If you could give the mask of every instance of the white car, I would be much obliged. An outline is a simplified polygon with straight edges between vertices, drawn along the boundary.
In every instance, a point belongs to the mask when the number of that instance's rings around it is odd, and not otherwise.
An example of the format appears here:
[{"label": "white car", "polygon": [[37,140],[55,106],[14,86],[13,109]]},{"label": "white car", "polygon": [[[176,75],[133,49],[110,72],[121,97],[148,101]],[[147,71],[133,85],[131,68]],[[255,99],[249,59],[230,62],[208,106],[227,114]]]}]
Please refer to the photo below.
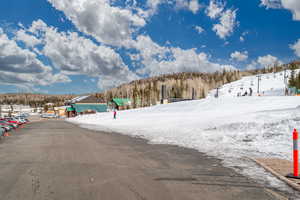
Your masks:
[{"label": "white car", "polygon": [[48,113],[44,113],[40,116],[43,118],[56,118],[58,117],[54,114]]}]

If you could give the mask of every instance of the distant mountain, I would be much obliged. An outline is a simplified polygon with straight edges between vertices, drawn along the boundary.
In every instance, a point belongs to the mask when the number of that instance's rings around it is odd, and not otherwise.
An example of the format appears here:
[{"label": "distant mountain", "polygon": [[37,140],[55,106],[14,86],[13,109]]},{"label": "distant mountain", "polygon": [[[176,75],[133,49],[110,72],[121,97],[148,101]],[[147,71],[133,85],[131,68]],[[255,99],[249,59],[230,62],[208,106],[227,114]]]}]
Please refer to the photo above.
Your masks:
[{"label": "distant mountain", "polygon": [[32,107],[42,107],[47,103],[52,103],[56,106],[59,106],[64,105],[65,100],[71,99],[75,97],[75,95],[52,95],[40,94],[20,93],[14,93],[16,94],[10,93],[12,94],[0,94],[0,104],[18,104],[29,105]]}]

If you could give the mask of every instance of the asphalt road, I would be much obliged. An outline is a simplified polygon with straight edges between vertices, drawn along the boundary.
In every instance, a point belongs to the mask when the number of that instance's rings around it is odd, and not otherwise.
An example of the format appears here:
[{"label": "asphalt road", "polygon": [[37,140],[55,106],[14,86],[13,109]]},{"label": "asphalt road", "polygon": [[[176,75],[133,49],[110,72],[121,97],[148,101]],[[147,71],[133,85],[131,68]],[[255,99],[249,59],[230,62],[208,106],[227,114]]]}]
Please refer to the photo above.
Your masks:
[{"label": "asphalt road", "polygon": [[174,200],[209,200],[220,199],[224,200],[233,199],[241,200],[245,199],[266,200],[282,199],[277,193],[260,185],[228,168],[223,167],[218,159],[212,158],[193,150],[167,145],[152,145],[141,139],[131,138],[123,135],[86,130],[63,121],[47,120],[30,124],[13,135],[0,142],[0,200],[107,200]]}]

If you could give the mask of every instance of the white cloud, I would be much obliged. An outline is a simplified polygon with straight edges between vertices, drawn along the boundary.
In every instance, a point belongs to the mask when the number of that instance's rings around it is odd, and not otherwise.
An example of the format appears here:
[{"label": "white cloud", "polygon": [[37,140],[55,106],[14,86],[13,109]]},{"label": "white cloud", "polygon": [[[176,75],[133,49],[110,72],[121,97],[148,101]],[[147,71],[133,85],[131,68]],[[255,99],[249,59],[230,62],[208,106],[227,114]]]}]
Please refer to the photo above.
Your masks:
[{"label": "white cloud", "polygon": [[300,56],[300,39],[298,39],[298,40],[295,44],[291,45],[290,46],[291,49],[295,51],[294,52],[299,58]]},{"label": "white cloud", "polygon": [[93,36],[100,42],[107,44],[118,46],[126,46],[131,41],[132,35],[138,28],[143,27],[146,23],[143,17],[136,14],[133,14],[131,10],[124,8],[115,7],[111,6],[108,0],[71,0],[73,1],[65,0],[48,0],[55,8],[64,12],[67,18],[73,22],[80,31]]},{"label": "white cloud", "polygon": [[70,82],[70,79],[66,76],[62,74],[53,74],[52,68],[43,64],[37,57],[34,53],[26,49],[19,47],[15,41],[8,38],[8,36],[0,29],[0,75],[0,80],[1,84],[4,84],[20,86],[20,85],[32,88],[33,86],[38,85],[50,85],[54,83],[63,82]]},{"label": "white cloud", "polygon": [[292,12],[294,21],[295,20],[300,20],[300,1],[298,0],[261,0],[261,2],[260,6],[265,6],[268,10],[269,8],[278,9],[283,8],[288,10]]},{"label": "white cloud", "polygon": [[195,14],[199,11],[200,7],[200,5],[198,1],[199,0],[191,0],[189,4],[189,9]]},{"label": "white cloud", "polygon": [[249,34],[249,32],[248,31],[244,31],[241,35],[239,39],[240,39],[241,42],[244,42],[245,40],[245,36]]},{"label": "white cloud", "polygon": [[296,20],[300,20],[300,1],[298,0],[281,0],[282,6],[286,9],[290,10],[293,14],[293,19]]},{"label": "white cloud", "polygon": [[185,9],[189,10],[194,14],[195,14],[199,11],[201,7],[198,1],[199,0],[175,0],[175,8],[178,9]]},{"label": "white cloud", "polygon": [[246,70],[253,70],[257,69],[258,65],[259,64],[255,61],[252,61],[251,63],[246,66]]},{"label": "white cloud", "polygon": [[149,36],[139,36],[136,41],[135,48],[140,51],[140,60],[144,67],[140,68],[138,71],[139,74],[153,76],[161,74],[183,72],[213,72],[224,69],[234,69],[234,67],[230,65],[223,65],[215,63],[209,61],[209,57],[205,52],[197,53],[196,49],[192,49],[184,50],[180,48],[170,47],[163,47],[153,42]]},{"label": "white cloud", "polygon": [[262,56],[258,57],[257,62],[258,63],[263,67],[273,67],[274,64],[282,64],[282,63],[278,58],[273,56],[269,54],[265,56]]},{"label": "white cloud", "polygon": [[281,0],[261,0],[260,6],[265,6],[267,9],[272,8],[274,9],[281,8]]},{"label": "white cloud", "polygon": [[54,67],[60,70],[65,74],[69,74],[78,75],[83,74],[92,77],[100,78],[100,80],[107,80],[104,85],[101,86],[101,89],[106,89],[108,86],[113,87],[125,82],[128,82],[138,78],[136,74],[130,71],[128,67],[124,63],[121,57],[112,48],[101,45],[97,45],[89,39],[80,36],[74,32],[58,32],[55,28],[47,26],[43,21],[39,20],[40,21],[35,21],[29,29],[34,34],[39,34],[44,46],[42,50],[43,55],[47,56],[51,61]]},{"label": "white cloud", "polygon": [[23,29],[19,29],[21,30],[17,31],[15,38],[16,41],[20,41],[25,42],[23,43],[27,46],[25,47],[29,47],[31,48],[39,44],[40,44],[40,40],[34,36],[31,35],[27,33]]},{"label": "white cloud", "polygon": [[213,19],[214,19],[220,16],[222,12],[224,9],[225,5],[219,1],[213,0],[211,0],[209,5],[206,10],[206,12],[207,16],[208,16]]},{"label": "white cloud", "polygon": [[5,72],[1,72],[0,75],[0,83],[4,85],[14,85],[20,88],[25,88],[29,91],[34,91],[36,90],[36,86],[40,85],[41,86],[47,86],[51,85],[55,83],[64,83],[71,82],[71,80],[65,75],[60,73],[56,74],[48,73],[43,73],[35,74],[25,73]]},{"label": "white cloud", "polygon": [[234,59],[241,62],[242,61],[244,61],[248,59],[248,52],[246,51],[242,52],[236,51],[232,53],[230,54],[232,55],[230,55],[232,59]]},{"label": "white cloud", "polygon": [[46,71],[50,71],[51,68],[46,66],[40,61],[36,58],[36,55],[32,52],[28,50],[20,48],[15,41],[11,40],[7,37],[7,35],[2,32],[1,34],[0,32],[0,66],[1,66],[0,70],[3,71],[8,71],[22,73],[41,73]]},{"label": "white cloud", "polygon": [[194,27],[196,31],[200,34],[204,32],[205,30],[200,26],[196,26]]},{"label": "white cloud", "polygon": [[281,61],[276,57],[269,54],[264,56],[260,56],[256,59],[258,60],[252,60],[252,62],[246,66],[246,69],[249,70],[253,70],[264,67],[266,68],[271,67],[278,64],[279,65],[283,64],[283,62]]},{"label": "white cloud", "polygon": [[161,4],[165,2],[165,0],[147,0],[147,4],[148,10],[146,11],[141,11],[140,9],[140,12],[144,12],[145,13],[144,15],[147,19],[150,15],[151,16],[156,13],[159,6]]},{"label": "white cloud", "polygon": [[236,11],[238,10],[233,10],[229,9],[222,13],[220,19],[220,23],[213,26],[213,29],[216,33],[221,39],[224,39],[233,33],[234,28],[237,24],[236,19]]}]

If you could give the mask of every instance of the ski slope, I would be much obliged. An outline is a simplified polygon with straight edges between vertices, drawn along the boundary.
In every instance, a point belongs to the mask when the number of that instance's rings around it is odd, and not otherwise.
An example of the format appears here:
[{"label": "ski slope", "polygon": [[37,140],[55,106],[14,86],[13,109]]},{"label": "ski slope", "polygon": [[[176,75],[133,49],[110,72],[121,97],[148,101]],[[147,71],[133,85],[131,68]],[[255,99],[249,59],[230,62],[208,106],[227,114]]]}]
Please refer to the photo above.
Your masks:
[{"label": "ski slope", "polygon": [[[147,139],[150,143],[171,144],[196,149],[209,155],[218,157],[223,160],[224,165],[240,170],[245,174],[255,178],[260,179],[278,187],[283,186],[280,182],[269,176],[266,176],[262,169],[259,169],[251,162],[246,158],[253,157],[275,157],[291,160],[292,142],[292,132],[293,128],[300,128],[300,97],[294,96],[283,96],[285,86],[282,74],[262,74],[261,89],[265,94],[262,96],[257,96],[256,89],[257,76],[250,76],[223,86],[219,91],[219,98],[214,98],[215,90],[212,90],[206,99],[182,102],[117,112],[117,120],[113,120],[113,113],[100,113],[93,115],[80,116],[72,119],[67,119],[71,122],[80,124],[86,128],[116,132],[136,137],[141,137]],[[241,84],[243,87],[243,91],[250,87],[253,87],[253,96],[249,96],[237,97],[237,93],[241,91]]]},{"label": "ski slope", "polygon": [[[290,76],[291,72],[292,71],[288,70],[284,73],[284,72],[271,73],[265,74],[260,74],[259,77],[257,75],[244,77],[241,80],[226,84],[221,87],[220,88],[218,93],[220,98],[221,97],[237,97],[239,92],[242,96],[247,90],[248,95],[251,87],[253,92],[252,96],[257,96],[259,95],[264,96],[284,96],[285,89],[285,85],[286,85],[288,81],[288,77]],[[217,92],[216,88],[209,93],[208,97],[214,97]],[[259,84],[259,94],[258,91],[258,79],[260,79]],[[300,71],[296,70],[296,73]],[[283,77],[286,76],[286,79]]]}]

